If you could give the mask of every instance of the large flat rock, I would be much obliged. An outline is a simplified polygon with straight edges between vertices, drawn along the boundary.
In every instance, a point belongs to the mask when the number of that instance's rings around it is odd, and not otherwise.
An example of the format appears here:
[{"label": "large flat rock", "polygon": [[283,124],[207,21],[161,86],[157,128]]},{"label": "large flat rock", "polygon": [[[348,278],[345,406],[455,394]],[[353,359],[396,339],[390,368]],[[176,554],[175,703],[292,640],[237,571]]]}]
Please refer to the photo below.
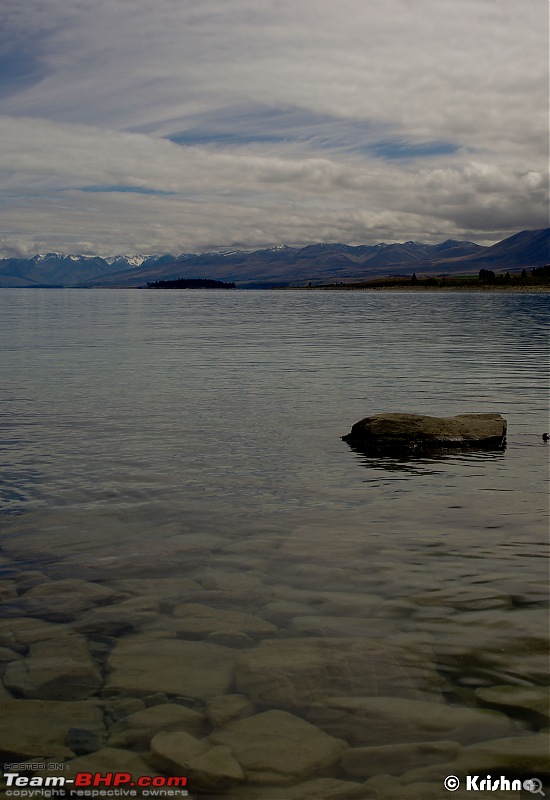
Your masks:
[{"label": "large flat rock", "polygon": [[495,708],[500,709],[512,714],[522,715],[532,719],[536,722],[543,722],[547,724],[550,722],[550,687],[546,686],[512,685],[499,685],[501,686],[481,687],[475,690],[476,697],[482,702]]},{"label": "large flat rock", "polygon": [[496,711],[454,706],[392,696],[356,697],[327,698],[323,703],[312,706],[308,714],[308,719],[333,736],[345,739],[353,745],[359,747],[372,747],[384,745],[442,741],[450,741],[465,745],[500,736],[504,737],[512,735],[515,729],[513,724],[506,715]]},{"label": "large flat rock", "polygon": [[82,700],[95,693],[101,685],[102,678],[92,659],[85,639],[77,635],[65,635],[32,644],[28,655],[24,658],[11,661],[7,666],[3,679],[6,687],[28,698],[50,700]]},{"label": "large flat rock", "polygon": [[264,640],[257,648],[243,652],[238,661],[235,676],[237,690],[249,697],[258,707],[281,708],[291,711],[304,708],[332,695],[365,696],[387,695],[414,698],[439,697],[440,680],[428,650],[420,648],[414,652],[375,639],[313,637],[282,640]]},{"label": "large flat rock", "polygon": [[277,629],[272,623],[244,612],[233,610],[223,610],[199,604],[189,604],[177,605],[173,612],[176,619],[174,626],[178,636],[187,639],[201,639],[213,633],[239,633],[258,638],[275,633]]},{"label": "large flat rock", "polygon": [[385,413],[366,417],[353,425],[351,432],[342,438],[352,446],[365,451],[382,452],[389,450],[406,450],[413,451],[429,449],[471,447],[486,449],[502,449],[505,444],[507,425],[506,420],[498,413],[462,414],[451,417],[437,417],[417,414],[395,413]]},{"label": "large flat rock", "polygon": [[212,742],[230,747],[250,781],[261,783],[288,783],[299,778],[305,778],[320,770],[326,769],[336,762],[346,748],[346,743],[328,735],[302,719],[283,711],[271,710],[251,717],[231,722],[223,729],[215,732],[209,737]]},{"label": "large flat rock", "polygon": [[232,682],[236,650],[208,643],[170,639],[159,639],[143,634],[124,637],[118,642],[109,658],[110,673],[106,686],[106,693],[138,696],[158,692],[191,698],[206,699],[228,692]]},{"label": "large flat rock", "polygon": [[8,647],[19,653],[26,653],[31,645],[61,636],[70,634],[71,630],[68,626],[60,624],[54,624],[43,620],[24,617],[14,617],[9,619],[0,620],[0,646]]},{"label": "large flat rock", "polygon": [[365,779],[378,775],[399,775],[422,766],[449,762],[455,758],[460,750],[460,746],[457,742],[447,741],[433,741],[402,744],[393,744],[380,746],[351,748],[344,752],[341,759],[341,766],[345,773],[355,778]]}]

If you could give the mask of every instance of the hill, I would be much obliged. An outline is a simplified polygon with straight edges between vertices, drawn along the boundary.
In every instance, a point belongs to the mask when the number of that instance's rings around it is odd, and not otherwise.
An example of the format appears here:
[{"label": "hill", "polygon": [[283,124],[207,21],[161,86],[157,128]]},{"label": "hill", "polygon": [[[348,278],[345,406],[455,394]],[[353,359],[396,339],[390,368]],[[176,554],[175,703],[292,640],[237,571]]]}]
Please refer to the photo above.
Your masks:
[{"label": "hill", "polygon": [[433,245],[411,241],[398,243],[353,246],[342,243],[320,243],[298,248],[283,245],[251,252],[237,250],[196,254],[137,256],[117,256],[107,259],[96,257],[51,253],[27,259],[0,259],[0,287],[60,286],[71,287],[144,287],[151,282],[181,279],[204,279],[234,282],[241,288],[263,287],[274,285],[359,281],[379,276],[420,274],[427,275],[475,274],[481,269],[504,271],[541,266],[550,263],[549,240],[550,229],[522,231],[489,247],[466,241],[449,240]]}]

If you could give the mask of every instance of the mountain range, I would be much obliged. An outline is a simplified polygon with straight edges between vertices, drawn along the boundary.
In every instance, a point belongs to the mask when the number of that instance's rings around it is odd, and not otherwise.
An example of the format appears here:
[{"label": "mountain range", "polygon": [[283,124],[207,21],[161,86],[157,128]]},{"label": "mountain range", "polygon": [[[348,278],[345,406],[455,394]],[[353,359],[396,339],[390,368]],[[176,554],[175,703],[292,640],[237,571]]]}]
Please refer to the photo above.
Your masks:
[{"label": "mountain range", "polygon": [[239,288],[264,288],[275,285],[301,285],[308,282],[319,283],[355,281],[392,275],[446,275],[471,274],[487,268],[499,272],[545,265],[550,262],[550,229],[521,231],[491,246],[482,246],[469,241],[449,240],[433,245],[411,241],[400,243],[353,246],[341,243],[307,245],[301,248],[283,245],[254,251],[229,250],[217,252],[131,256],[120,255],[107,258],[57,253],[39,254],[27,259],[11,258],[0,260],[0,288],[17,287],[44,287],[123,288],[144,287],[149,282],[179,278],[204,278],[235,282]]}]

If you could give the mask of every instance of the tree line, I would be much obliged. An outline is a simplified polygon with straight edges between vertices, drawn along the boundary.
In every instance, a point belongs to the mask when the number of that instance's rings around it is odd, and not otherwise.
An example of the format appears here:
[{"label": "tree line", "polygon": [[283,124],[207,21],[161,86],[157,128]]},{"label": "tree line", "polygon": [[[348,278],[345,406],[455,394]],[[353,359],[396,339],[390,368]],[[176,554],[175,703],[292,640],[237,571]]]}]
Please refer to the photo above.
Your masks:
[{"label": "tree line", "polygon": [[443,275],[419,277],[414,272],[411,277],[396,275],[353,283],[338,282],[330,284],[323,284],[312,287],[311,281],[308,288],[326,289],[339,288],[346,289],[405,288],[409,286],[415,287],[456,288],[474,288],[481,285],[509,286],[550,286],[550,265],[528,269],[523,269],[520,274],[514,273],[496,274],[493,270],[481,269],[478,275],[473,274],[465,275]]},{"label": "tree line", "polygon": [[529,273],[524,268],[519,276],[517,275],[511,276],[509,272],[497,276],[493,270],[483,269],[479,271],[478,279],[482,283],[492,284],[513,282],[518,283],[547,283],[550,278],[550,265],[532,268]]},{"label": "tree line", "polygon": [[218,280],[201,278],[179,278],[171,280],[158,280],[154,282],[147,282],[147,289],[235,289],[235,282],[223,282]]}]

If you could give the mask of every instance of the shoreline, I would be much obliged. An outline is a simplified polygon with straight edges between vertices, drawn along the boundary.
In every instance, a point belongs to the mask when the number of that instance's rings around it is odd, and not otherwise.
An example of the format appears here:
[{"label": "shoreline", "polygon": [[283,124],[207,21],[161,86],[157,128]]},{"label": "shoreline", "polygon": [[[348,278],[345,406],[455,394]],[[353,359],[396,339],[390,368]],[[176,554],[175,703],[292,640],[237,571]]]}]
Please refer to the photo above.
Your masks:
[{"label": "shoreline", "polygon": [[550,293],[550,286],[479,286],[473,287],[443,286],[385,286],[381,287],[352,285],[348,286],[343,285],[337,286],[323,285],[325,286],[307,287],[286,287],[284,288],[312,291],[312,290],[335,291],[359,291],[382,292],[411,292],[418,293],[437,292],[446,293],[450,292],[469,293]]}]

